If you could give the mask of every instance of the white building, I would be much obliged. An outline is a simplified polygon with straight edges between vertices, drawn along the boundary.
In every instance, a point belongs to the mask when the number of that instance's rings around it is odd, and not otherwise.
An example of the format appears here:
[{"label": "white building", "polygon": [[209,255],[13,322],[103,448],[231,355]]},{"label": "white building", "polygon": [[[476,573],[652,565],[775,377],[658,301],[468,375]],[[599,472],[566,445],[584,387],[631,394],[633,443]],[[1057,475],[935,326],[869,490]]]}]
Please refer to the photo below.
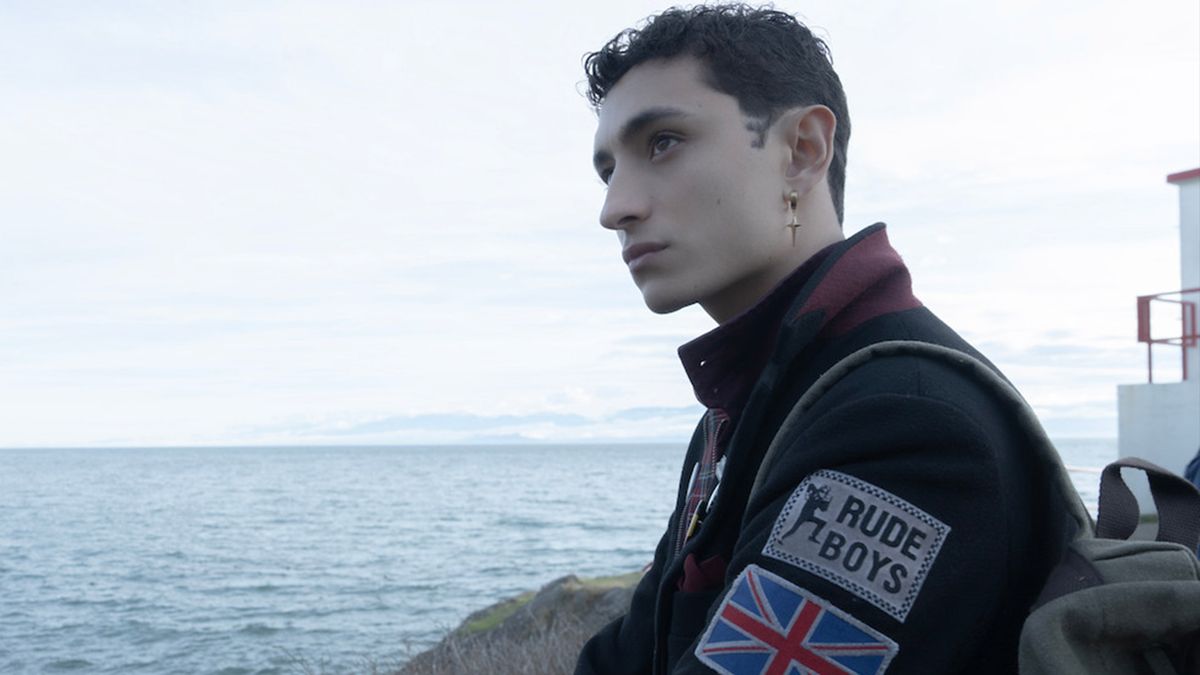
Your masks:
[{"label": "white building", "polygon": [[[1167,182],[1179,188],[1181,285],[1178,290],[1138,298],[1138,340],[1147,344],[1148,375],[1146,384],[1118,385],[1119,431],[1119,456],[1140,456],[1180,474],[1200,447],[1200,340],[1197,311],[1200,306],[1200,168],[1168,175]],[[1168,358],[1179,364],[1180,381],[1154,381],[1154,363],[1165,363]],[[1154,513],[1144,480],[1130,481],[1138,497],[1143,513]],[[1170,321],[1164,321],[1164,307],[1170,310]]]}]

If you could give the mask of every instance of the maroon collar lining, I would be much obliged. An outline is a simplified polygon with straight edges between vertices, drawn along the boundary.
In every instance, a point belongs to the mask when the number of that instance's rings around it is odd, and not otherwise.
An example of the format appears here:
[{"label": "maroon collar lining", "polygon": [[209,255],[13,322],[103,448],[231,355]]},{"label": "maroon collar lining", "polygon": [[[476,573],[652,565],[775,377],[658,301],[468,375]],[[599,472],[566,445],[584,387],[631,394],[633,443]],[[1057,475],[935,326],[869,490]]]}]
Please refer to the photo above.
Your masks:
[{"label": "maroon collar lining", "polygon": [[913,295],[911,276],[898,253],[891,246],[884,226],[878,224],[877,229],[864,231],[865,237],[850,239],[851,245],[817,281],[817,286],[807,298],[793,319],[815,311],[823,312],[820,334],[824,337],[837,337],[847,333],[863,323],[878,316],[920,307],[922,303]]}]

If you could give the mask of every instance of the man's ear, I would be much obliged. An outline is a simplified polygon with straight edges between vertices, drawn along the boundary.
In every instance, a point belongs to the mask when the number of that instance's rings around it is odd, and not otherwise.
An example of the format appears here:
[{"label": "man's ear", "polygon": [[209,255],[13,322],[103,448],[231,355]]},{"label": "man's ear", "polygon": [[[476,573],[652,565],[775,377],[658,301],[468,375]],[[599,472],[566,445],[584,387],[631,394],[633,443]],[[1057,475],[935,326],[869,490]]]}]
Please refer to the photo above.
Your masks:
[{"label": "man's ear", "polygon": [[828,169],[833,157],[835,132],[837,121],[832,111],[824,105],[811,105],[790,110],[781,116],[780,123],[788,151],[785,176],[789,183],[802,194],[825,182]]}]

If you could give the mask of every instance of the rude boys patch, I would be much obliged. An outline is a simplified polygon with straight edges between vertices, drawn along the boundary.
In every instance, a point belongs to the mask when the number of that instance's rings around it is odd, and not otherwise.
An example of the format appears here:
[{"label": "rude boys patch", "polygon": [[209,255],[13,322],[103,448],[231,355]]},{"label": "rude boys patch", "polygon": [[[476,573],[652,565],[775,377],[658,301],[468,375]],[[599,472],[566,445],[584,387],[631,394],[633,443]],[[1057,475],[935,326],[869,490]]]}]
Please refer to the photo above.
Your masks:
[{"label": "rude boys patch", "polygon": [[806,477],[791,495],[777,519],[763,553],[831,581],[875,605],[900,621],[904,621],[950,529],[947,525],[895,495],[844,473],[822,469]]}]

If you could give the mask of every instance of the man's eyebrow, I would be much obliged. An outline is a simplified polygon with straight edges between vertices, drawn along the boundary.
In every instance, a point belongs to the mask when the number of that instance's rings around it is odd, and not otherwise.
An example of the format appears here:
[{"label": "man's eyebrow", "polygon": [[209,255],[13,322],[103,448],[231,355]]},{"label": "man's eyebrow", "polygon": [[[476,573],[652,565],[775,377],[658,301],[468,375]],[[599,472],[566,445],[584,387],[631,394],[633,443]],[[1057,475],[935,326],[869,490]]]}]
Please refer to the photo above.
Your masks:
[{"label": "man's eyebrow", "polygon": [[[618,134],[618,144],[627,144],[647,127],[661,120],[669,118],[687,117],[688,113],[681,109],[668,106],[647,108],[630,119],[623,125]],[[598,170],[603,165],[612,161],[612,154],[606,150],[598,150],[593,157],[593,165]]]}]

